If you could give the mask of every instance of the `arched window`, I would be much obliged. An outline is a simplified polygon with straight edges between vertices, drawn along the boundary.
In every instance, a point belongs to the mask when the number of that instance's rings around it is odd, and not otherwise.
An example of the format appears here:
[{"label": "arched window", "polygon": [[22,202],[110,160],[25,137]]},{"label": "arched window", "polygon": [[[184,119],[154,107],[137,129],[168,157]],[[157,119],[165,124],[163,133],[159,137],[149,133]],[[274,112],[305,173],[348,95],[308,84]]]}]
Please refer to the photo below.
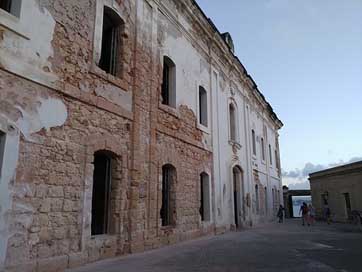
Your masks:
[{"label": "arched window", "polygon": [[259,190],[258,185],[255,185],[255,193],[256,209],[256,213],[258,214],[260,209],[259,196]]},{"label": "arched window", "polygon": [[206,173],[202,173],[200,176],[200,208],[199,210],[202,222],[203,221],[210,221],[210,186],[209,175]]},{"label": "arched window", "polygon": [[160,214],[162,221],[162,226],[174,225],[176,222],[175,218],[176,212],[176,193],[175,189],[176,177],[176,169],[172,165],[168,164],[162,167],[162,205],[161,209]]},{"label": "arched window", "polygon": [[92,218],[91,231],[92,235],[98,235],[107,234],[109,229],[110,207],[111,185],[112,176],[111,175],[111,169],[112,159],[110,155],[103,151],[99,151],[94,154],[94,162],[93,183],[92,206]]},{"label": "arched window", "polygon": [[264,138],[261,138],[261,150],[262,160],[265,161],[265,147]]},{"label": "arched window", "polygon": [[235,106],[231,103],[229,105],[229,119],[230,125],[229,123],[230,129],[230,140],[233,141],[237,141],[237,131],[236,114],[236,110]]},{"label": "arched window", "polygon": [[116,12],[106,6],[104,7],[103,22],[102,41],[101,56],[99,64],[99,67],[106,72],[115,76],[118,76],[121,65],[120,55],[121,47],[121,34],[123,22]]},{"label": "arched window", "polygon": [[4,10],[9,13],[17,17],[20,17],[21,4],[21,0],[1,0],[0,3],[0,9]]},{"label": "arched window", "polygon": [[275,165],[276,163],[276,168],[279,169],[280,168],[279,165],[278,153],[276,149],[274,153],[275,153],[275,163],[276,161]]},{"label": "arched window", "polygon": [[270,165],[273,165],[272,151],[271,146],[269,143],[269,153],[270,161]]},{"label": "arched window", "polygon": [[257,156],[256,155],[256,137],[255,132],[256,131],[252,130],[252,147],[253,155]]},{"label": "arched window", "polygon": [[206,90],[202,87],[200,85],[199,90],[199,118],[200,124],[207,127],[208,125],[208,117],[207,98],[207,94]]},{"label": "arched window", "polygon": [[171,59],[166,56],[164,56],[163,69],[163,77],[161,94],[162,98],[162,104],[175,108],[176,108],[176,67],[174,63]]}]

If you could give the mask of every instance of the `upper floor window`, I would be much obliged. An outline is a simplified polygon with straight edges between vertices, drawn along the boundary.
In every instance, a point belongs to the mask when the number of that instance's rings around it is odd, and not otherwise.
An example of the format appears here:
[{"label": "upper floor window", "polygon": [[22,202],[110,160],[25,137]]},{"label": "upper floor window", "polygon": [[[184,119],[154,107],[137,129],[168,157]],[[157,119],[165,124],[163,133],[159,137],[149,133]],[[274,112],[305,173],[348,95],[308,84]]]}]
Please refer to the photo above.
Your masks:
[{"label": "upper floor window", "polygon": [[208,125],[208,118],[207,99],[207,94],[206,90],[202,87],[200,85],[199,90],[199,118],[200,124],[207,127]]},{"label": "upper floor window", "polygon": [[235,141],[237,140],[237,132],[236,115],[236,111],[235,107],[231,102],[229,105],[229,113],[230,131],[230,140]]},{"label": "upper floor window", "polygon": [[276,168],[279,169],[279,163],[278,154],[277,150],[275,150],[275,154]]},{"label": "upper floor window", "polygon": [[273,164],[272,151],[270,143],[269,145],[269,151],[270,161],[270,165],[272,165]]},{"label": "upper floor window", "polygon": [[0,131],[0,177],[2,172],[3,161],[5,149],[5,144],[6,134]]},{"label": "upper floor window", "polygon": [[22,0],[0,0],[0,9],[4,10],[9,13],[17,17],[20,17],[21,1]]},{"label": "upper floor window", "polygon": [[116,12],[106,6],[104,7],[103,20],[102,43],[100,62],[99,60],[99,67],[106,72],[115,76],[119,75],[121,64],[120,58],[121,40],[121,30],[123,23],[121,19]]},{"label": "upper floor window", "polygon": [[162,104],[176,108],[176,67],[174,63],[171,59],[166,56],[164,56],[163,69],[163,77],[161,94],[162,98]]},{"label": "upper floor window", "polygon": [[262,160],[265,161],[265,147],[264,138],[261,138],[261,150]]},{"label": "upper floor window", "polygon": [[255,132],[256,131],[252,130],[252,147],[253,155],[257,156],[256,155],[256,137]]}]

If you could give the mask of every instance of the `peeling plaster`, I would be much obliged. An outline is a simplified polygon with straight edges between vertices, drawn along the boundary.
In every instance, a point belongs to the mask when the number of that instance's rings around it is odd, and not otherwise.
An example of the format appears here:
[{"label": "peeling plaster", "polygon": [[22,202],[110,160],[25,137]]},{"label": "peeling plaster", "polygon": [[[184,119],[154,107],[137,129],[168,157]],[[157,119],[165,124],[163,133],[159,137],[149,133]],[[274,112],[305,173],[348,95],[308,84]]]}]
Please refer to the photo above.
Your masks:
[{"label": "peeling plaster", "polygon": [[4,68],[12,72],[38,82],[47,83],[51,84],[57,80],[57,76],[52,71],[52,66],[49,60],[53,58],[53,52],[52,41],[56,22],[55,21],[48,10],[40,7],[38,1],[34,0],[27,0],[22,2],[21,14],[19,19],[8,16],[0,16],[0,25],[5,26],[6,29],[2,30],[2,38],[0,41],[0,65]]},{"label": "peeling plaster", "polygon": [[[68,115],[67,109],[65,105],[61,100],[53,98],[38,98],[35,110],[26,110],[19,106],[14,106],[20,111],[22,116],[15,122],[10,121],[8,116],[5,116],[4,113],[0,113],[0,130],[6,133],[6,137],[2,172],[0,178],[0,271],[4,264],[6,256],[7,245],[9,238],[13,235],[15,230],[8,229],[11,221],[21,222],[26,227],[30,226],[33,219],[31,215],[33,211],[31,207],[19,203],[14,206],[12,199],[15,194],[20,197],[28,192],[30,188],[24,185],[15,189],[13,185],[15,179],[19,153],[19,139],[21,133],[28,140],[32,140],[32,134],[44,129],[48,130],[53,127],[61,126],[66,122]],[[14,219],[10,211],[21,212],[21,215],[17,215]]]},{"label": "peeling plaster", "polygon": [[6,140],[4,152],[4,157],[2,171],[0,178],[0,270],[4,263],[6,255],[7,245],[8,240],[9,236],[8,223],[10,215],[9,212],[12,206],[12,199],[11,186],[15,178],[15,174],[18,160],[19,148],[19,131],[15,129],[13,124],[7,122],[5,118],[0,114],[0,129],[6,133]]},{"label": "peeling plaster", "polygon": [[19,129],[26,139],[30,139],[32,134],[37,132],[43,129],[49,130],[50,128],[60,126],[64,124],[67,119],[68,114],[67,109],[63,102],[59,100],[52,98],[45,99],[41,98],[40,101],[40,105],[35,112],[31,112],[27,111],[18,106],[15,107],[22,112],[22,117],[17,120],[16,124]]},{"label": "peeling plaster", "polygon": [[119,88],[115,86],[110,84],[106,85],[103,84],[96,87],[95,91],[97,95],[103,97],[109,101],[122,107],[128,111],[132,112],[132,96],[130,92],[126,92]]}]

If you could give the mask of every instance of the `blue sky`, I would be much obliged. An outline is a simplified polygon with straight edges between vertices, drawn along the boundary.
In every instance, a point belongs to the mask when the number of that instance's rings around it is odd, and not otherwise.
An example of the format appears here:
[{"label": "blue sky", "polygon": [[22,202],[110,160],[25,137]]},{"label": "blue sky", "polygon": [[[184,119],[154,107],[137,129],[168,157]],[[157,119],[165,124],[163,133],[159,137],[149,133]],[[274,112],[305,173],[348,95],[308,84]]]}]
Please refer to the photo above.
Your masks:
[{"label": "blue sky", "polygon": [[207,0],[196,0],[204,11],[213,21],[221,32],[230,31],[234,41],[236,53],[278,115],[285,125],[280,134],[282,167],[284,171],[284,181],[289,184],[305,182],[308,171],[318,170],[339,164],[362,159],[362,0],[298,0],[229,0],[225,1]]}]

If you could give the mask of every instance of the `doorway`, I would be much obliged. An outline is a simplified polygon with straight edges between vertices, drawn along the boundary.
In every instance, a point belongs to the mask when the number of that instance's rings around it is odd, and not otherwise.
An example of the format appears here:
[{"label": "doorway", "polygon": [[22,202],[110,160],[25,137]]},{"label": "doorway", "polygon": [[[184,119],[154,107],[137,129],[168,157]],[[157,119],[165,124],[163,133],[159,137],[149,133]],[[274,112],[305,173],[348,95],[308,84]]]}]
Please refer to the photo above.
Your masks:
[{"label": "doorway", "polygon": [[[240,221],[239,216],[241,213],[241,208],[243,204],[240,198],[241,193],[243,193],[242,178],[242,172],[239,167],[237,167],[237,166],[233,168],[233,198],[234,218],[234,222],[237,229],[240,225]],[[244,215],[244,207],[243,209],[243,217]]]}]

